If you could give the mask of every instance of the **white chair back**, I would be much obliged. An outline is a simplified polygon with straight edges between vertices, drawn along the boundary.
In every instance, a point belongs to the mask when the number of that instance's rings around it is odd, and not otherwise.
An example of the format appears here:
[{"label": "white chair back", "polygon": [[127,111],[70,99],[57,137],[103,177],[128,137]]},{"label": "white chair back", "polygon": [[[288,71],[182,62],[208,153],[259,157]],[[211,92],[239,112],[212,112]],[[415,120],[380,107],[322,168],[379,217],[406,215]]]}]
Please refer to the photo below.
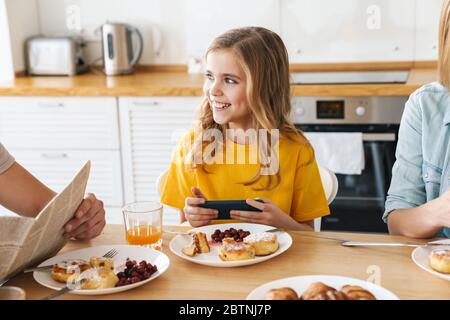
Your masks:
[{"label": "white chair back", "polygon": [[156,185],[156,189],[159,196],[161,197],[162,191],[162,187],[164,182],[166,178],[168,173],[168,169],[167,169],[163,171],[158,177],[155,184]]}]

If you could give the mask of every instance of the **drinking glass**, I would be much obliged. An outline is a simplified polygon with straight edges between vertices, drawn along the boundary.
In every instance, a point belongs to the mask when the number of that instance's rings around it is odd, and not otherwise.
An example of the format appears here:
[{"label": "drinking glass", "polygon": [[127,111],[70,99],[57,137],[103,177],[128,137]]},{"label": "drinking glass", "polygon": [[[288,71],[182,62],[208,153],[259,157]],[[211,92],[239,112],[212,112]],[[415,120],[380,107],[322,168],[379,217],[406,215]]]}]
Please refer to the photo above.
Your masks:
[{"label": "drinking glass", "polygon": [[162,245],[162,222],[163,208],[161,203],[151,201],[149,202],[137,202],[125,205],[122,209],[123,213],[127,244],[136,245],[144,246],[161,251]]}]

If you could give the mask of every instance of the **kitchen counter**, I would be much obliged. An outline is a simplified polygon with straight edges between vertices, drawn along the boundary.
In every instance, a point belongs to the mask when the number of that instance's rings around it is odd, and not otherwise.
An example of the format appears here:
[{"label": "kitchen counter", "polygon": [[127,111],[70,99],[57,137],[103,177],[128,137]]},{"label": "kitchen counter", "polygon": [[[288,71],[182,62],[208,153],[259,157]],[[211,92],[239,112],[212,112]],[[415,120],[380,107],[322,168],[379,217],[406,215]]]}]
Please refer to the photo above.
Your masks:
[{"label": "kitchen counter", "polygon": [[[132,75],[113,76],[107,77],[103,74],[93,73],[84,74],[71,77],[59,76],[39,76],[33,77],[19,76],[13,81],[0,84],[0,96],[202,96],[203,74],[190,74],[179,68],[168,68],[164,71],[141,68]],[[407,64],[403,63],[385,64],[380,63],[373,67],[368,68],[361,64],[359,69],[382,70],[392,70],[396,69],[411,70],[406,84],[352,84],[330,85],[292,85],[292,95],[297,96],[407,96],[423,85],[436,80],[437,76],[436,68],[431,64]],[[326,65],[319,71],[358,70],[354,63],[348,67],[338,67],[331,65]],[[317,67],[300,67],[295,71],[318,71]]]},{"label": "kitchen counter", "polygon": [[[450,287],[447,281],[422,270],[410,259],[413,248],[403,247],[342,247],[338,241],[320,238],[325,236],[358,241],[407,241],[412,242],[417,240],[397,236],[330,232],[289,232],[293,239],[293,244],[286,252],[267,261],[245,267],[225,268],[210,267],[192,263],[173,254],[169,249],[169,243],[174,235],[164,234],[163,251],[170,259],[170,266],[166,272],[155,280],[134,289],[116,294],[96,296],[85,296],[66,294],[58,299],[202,299],[221,299],[226,300],[245,299],[252,290],[265,283],[281,278],[304,275],[337,275],[365,280],[378,277],[383,287],[391,291],[401,299],[450,299]],[[61,253],[99,245],[125,244],[123,225],[107,225],[101,236],[89,241],[71,241],[62,249]],[[41,299],[54,291],[38,284],[33,278],[32,274],[22,274],[9,281],[7,285],[22,287],[26,291],[27,299]],[[379,275],[374,274],[374,270],[379,270]]]}]

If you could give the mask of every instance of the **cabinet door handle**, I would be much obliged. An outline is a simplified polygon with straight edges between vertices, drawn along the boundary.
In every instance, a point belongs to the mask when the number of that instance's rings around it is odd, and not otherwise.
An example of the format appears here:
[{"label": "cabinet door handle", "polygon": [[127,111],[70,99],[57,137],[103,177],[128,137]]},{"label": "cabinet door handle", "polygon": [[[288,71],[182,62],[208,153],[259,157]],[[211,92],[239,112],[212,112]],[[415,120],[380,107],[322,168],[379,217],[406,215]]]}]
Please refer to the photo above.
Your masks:
[{"label": "cabinet door handle", "polygon": [[64,103],[60,102],[38,102],[38,106],[42,108],[64,108]]},{"label": "cabinet door handle", "polygon": [[59,159],[68,158],[68,154],[64,153],[42,153],[41,156],[42,158],[49,159]]},{"label": "cabinet door handle", "polygon": [[159,102],[157,101],[134,101],[131,103],[135,106],[158,106],[159,104]]}]

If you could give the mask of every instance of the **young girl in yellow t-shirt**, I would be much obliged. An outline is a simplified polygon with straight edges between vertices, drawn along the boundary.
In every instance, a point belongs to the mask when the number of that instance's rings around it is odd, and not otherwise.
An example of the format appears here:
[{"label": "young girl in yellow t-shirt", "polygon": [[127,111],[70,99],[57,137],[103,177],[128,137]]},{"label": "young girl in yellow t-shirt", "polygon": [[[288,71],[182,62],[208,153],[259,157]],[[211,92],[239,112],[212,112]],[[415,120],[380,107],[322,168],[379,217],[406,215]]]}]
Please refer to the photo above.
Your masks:
[{"label": "young girl in yellow t-shirt", "polygon": [[[291,108],[288,53],[280,37],[272,31],[258,27],[245,27],[231,30],[217,37],[208,48],[205,56],[206,64],[206,76],[204,86],[204,99],[200,108],[198,124],[179,141],[166,179],[162,187],[161,201],[165,204],[180,209],[182,220],[188,220],[192,226],[199,227],[215,221],[217,210],[198,207],[207,200],[233,200],[246,199],[247,204],[257,208],[263,212],[231,211],[231,219],[295,230],[313,230],[313,218],[330,214],[312,147],[289,119]],[[265,203],[257,202],[254,198],[261,198]]]}]

